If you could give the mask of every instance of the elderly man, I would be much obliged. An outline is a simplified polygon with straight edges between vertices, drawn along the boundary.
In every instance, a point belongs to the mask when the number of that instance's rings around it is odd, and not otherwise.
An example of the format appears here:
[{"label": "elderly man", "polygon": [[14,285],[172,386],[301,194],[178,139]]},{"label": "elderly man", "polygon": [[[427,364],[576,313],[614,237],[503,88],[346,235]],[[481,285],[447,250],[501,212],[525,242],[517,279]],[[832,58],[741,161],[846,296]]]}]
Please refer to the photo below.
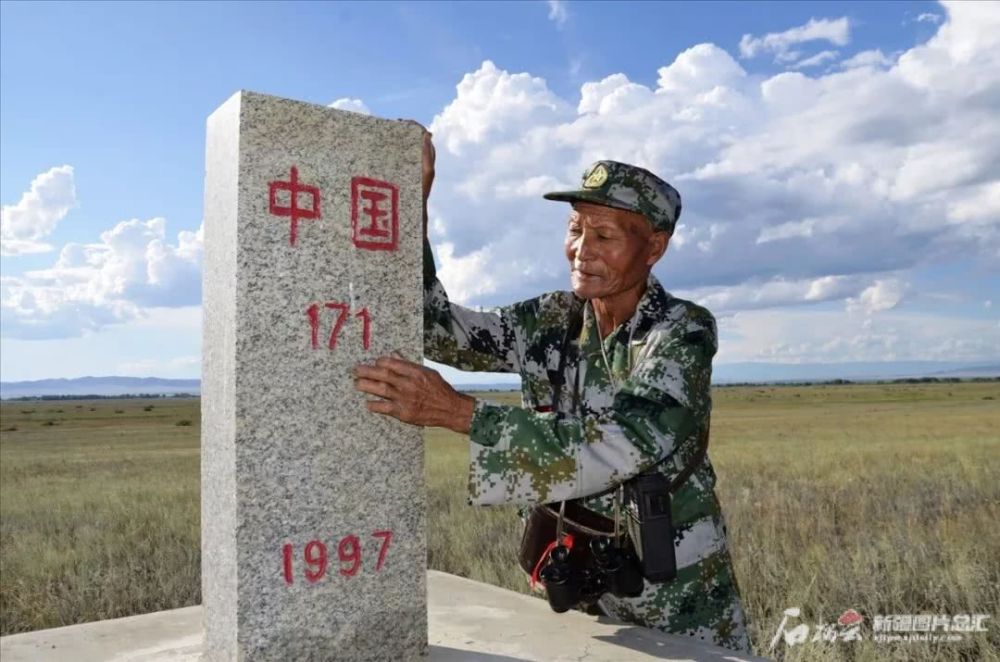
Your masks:
[{"label": "elderly man", "polygon": [[726,526],[714,489],[716,476],[705,451],[709,424],[711,360],[716,351],[716,324],[709,311],[666,293],[650,270],[665,252],[681,210],[680,196],[670,185],[644,169],[612,161],[598,161],[585,172],[580,190],[546,194],[547,199],[571,202],[564,247],[573,291],[553,292],[490,312],[477,312],[451,303],[437,277],[426,233],[426,201],[434,176],[434,149],[426,133],[424,163],[424,218],[425,356],[463,370],[519,373],[524,407],[496,404],[456,392],[434,370],[390,356],[356,369],[358,390],[380,397],[368,402],[368,409],[415,425],[444,427],[469,436],[471,455],[470,502],[479,505],[507,503],[530,504],[568,501],[602,516],[613,517],[617,487],[644,472],[656,471],[670,480],[689,474],[672,496],[674,539],[659,542],[675,546],[677,577],[669,582],[645,582],[639,597],[618,597],[606,592],[598,603],[605,612],[629,622],[695,638],[743,652],[751,652],[746,622],[726,540]]}]

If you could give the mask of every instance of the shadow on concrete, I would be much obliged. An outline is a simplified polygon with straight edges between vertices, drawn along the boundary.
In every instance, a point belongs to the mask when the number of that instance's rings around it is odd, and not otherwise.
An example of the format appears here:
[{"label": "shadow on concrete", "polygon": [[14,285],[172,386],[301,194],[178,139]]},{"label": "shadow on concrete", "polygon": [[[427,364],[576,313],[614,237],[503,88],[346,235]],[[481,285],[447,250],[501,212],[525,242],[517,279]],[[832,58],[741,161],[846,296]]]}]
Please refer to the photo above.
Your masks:
[{"label": "shadow on concrete", "polygon": [[[693,639],[690,644],[683,642],[684,638],[675,637],[669,642],[658,639],[659,633],[650,637],[652,631],[646,628],[634,626],[623,626],[612,635],[595,635],[594,639],[656,658],[671,660],[683,659],[698,662],[751,662],[764,659],[756,656],[747,656],[736,651],[722,649],[714,650],[706,650],[700,645],[712,643]],[[605,617],[599,617],[598,621],[612,624],[619,622]]]},{"label": "shadow on concrete", "polygon": [[434,662],[531,662],[521,658],[463,650],[444,646],[430,645],[428,648],[427,662]]}]

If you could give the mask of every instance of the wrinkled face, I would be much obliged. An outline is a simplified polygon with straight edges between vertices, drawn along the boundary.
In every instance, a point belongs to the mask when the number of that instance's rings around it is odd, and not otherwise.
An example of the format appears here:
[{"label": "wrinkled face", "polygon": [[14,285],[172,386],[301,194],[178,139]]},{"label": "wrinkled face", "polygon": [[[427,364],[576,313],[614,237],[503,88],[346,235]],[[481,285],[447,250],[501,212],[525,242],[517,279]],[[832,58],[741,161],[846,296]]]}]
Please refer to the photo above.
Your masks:
[{"label": "wrinkled face", "polygon": [[648,220],[639,213],[589,203],[575,202],[569,218],[565,246],[566,255],[571,267],[571,282],[574,293],[584,299],[603,298],[625,291],[645,281],[651,267],[665,251],[670,236],[663,232],[654,232]]}]

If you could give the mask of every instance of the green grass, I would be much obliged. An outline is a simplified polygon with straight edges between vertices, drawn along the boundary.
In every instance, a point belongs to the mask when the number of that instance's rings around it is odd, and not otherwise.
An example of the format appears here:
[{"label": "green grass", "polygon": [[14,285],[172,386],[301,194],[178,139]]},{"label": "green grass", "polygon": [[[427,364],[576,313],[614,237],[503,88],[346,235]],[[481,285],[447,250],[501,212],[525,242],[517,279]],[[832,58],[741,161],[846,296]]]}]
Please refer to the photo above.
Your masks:
[{"label": "green grass", "polygon": [[158,400],[153,411],[142,410],[150,402],[139,400],[81,402],[21,402],[0,404],[1,430],[16,425],[17,432],[3,432],[0,443],[0,630],[4,634],[146,612],[198,603],[200,594],[199,427],[174,427],[177,420],[198,418],[197,400]]},{"label": "green grass", "polygon": [[[789,650],[785,660],[853,660],[886,659],[999,660],[1000,573],[1000,383],[725,388],[716,390],[710,454],[719,476],[718,491],[728,523],[731,548],[757,651],[764,654],[785,608],[801,606],[806,623],[832,622],[848,607],[865,614],[989,612],[990,632],[956,644],[807,643]],[[0,413],[0,630],[5,634],[194,604],[199,601],[198,408],[196,400],[2,403]],[[514,508],[475,509],[465,505],[468,449],[461,436],[433,429],[426,433],[427,450],[429,567],[525,592],[526,583],[514,560],[521,530]],[[514,394],[486,394],[511,403]]]}]

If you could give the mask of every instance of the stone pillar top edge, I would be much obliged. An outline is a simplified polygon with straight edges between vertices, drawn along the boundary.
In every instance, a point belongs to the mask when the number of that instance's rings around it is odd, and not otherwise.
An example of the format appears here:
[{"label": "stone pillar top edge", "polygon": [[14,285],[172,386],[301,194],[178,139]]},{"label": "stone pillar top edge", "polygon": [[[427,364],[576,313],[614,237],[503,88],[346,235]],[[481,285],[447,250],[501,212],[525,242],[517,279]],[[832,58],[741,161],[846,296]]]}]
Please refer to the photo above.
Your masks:
[{"label": "stone pillar top edge", "polygon": [[210,114],[209,119],[231,104],[246,101],[252,102],[256,100],[290,105],[294,105],[327,111],[332,113],[343,114],[393,126],[401,126],[418,133],[422,132],[420,128],[401,119],[392,119],[380,117],[373,114],[367,115],[351,111],[334,108],[324,104],[287,98],[247,89],[241,88],[231,95]]},{"label": "stone pillar top edge", "polygon": [[243,92],[239,91],[230,96],[210,113],[206,119],[206,127],[211,127],[214,122],[219,118],[232,112],[230,109],[234,107],[239,108],[243,96]]}]

